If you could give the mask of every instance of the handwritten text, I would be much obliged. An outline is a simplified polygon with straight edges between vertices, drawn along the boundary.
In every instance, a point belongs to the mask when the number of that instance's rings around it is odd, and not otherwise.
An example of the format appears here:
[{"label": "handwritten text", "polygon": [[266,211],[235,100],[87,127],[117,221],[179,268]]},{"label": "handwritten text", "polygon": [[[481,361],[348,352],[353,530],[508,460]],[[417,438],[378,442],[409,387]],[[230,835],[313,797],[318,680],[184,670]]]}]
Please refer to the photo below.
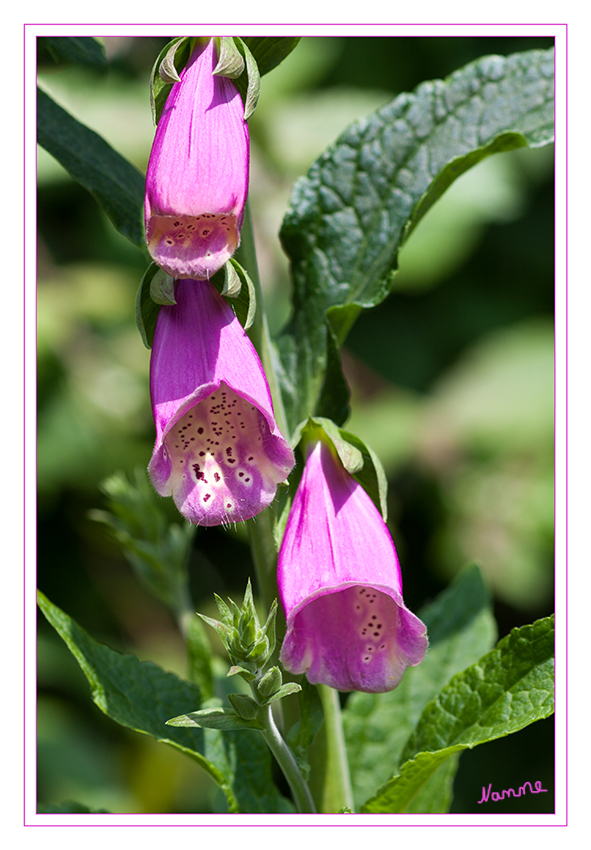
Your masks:
[{"label": "handwritten text", "polygon": [[530,793],[536,794],[545,792],[549,789],[543,789],[541,781],[535,780],[533,789],[530,782],[526,781],[516,792],[513,788],[505,789],[500,792],[494,791],[491,794],[492,783],[488,785],[488,788],[482,787],[482,799],[477,803],[481,804],[490,800],[494,802],[500,801],[512,797],[519,797],[526,794],[528,787]]}]

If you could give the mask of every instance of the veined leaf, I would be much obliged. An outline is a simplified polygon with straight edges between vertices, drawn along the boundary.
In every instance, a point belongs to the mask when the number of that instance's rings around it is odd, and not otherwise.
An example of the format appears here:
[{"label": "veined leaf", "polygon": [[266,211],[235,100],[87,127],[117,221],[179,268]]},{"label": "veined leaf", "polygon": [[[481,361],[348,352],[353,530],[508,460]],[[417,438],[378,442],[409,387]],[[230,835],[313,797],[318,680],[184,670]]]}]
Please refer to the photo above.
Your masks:
[{"label": "veined leaf", "polygon": [[360,310],[380,303],[391,290],[398,252],[420,219],[456,178],[489,154],[524,146],[540,146],[553,141],[553,51],[534,50],[505,57],[492,56],[479,59],[445,79],[423,83],[411,94],[402,94],[366,118],[352,124],[295,184],[281,230],[281,241],[291,263],[294,286],[294,316],[279,341],[288,378],[284,388],[286,406],[292,427],[314,412],[339,421],[329,403],[323,401],[324,375],[329,357],[330,329],[341,344]]},{"label": "veined leaf", "polygon": [[150,736],[184,753],[199,763],[215,780],[225,793],[231,812],[283,812],[292,810],[290,804],[278,791],[272,780],[270,755],[262,736],[250,731],[221,732],[215,729],[177,728],[165,725],[170,718],[202,707],[200,688],[162,669],[152,662],[141,662],[133,655],[123,655],[96,641],[66,614],[38,592],[39,607],[73,654],[91,685],[93,702],[106,714],[120,724]]},{"label": "veined leaf", "polygon": [[417,726],[402,752],[400,772],[378,791],[362,808],[362,812],[404,812],[438,767],[454,754],[515,732],[536,721],[552,715],[554,708],[554,633],[553,616],[514,630],[476,664],[456,676],[425,709]]}]

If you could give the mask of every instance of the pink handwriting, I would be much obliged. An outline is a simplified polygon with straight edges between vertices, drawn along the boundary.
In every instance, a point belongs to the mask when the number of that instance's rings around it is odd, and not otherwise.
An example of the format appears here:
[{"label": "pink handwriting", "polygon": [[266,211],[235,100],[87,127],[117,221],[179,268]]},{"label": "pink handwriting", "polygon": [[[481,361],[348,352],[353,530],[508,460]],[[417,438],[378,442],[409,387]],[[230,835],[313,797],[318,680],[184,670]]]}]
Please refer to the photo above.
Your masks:
[{"label": "pink handwriting", "polygon": [[535,790],[529,781],[527,781],[515,791],[513,788],[505,789],[499,793],[495,791],[491,791],[492,783],[488,785],[488,789],[482,788],[482,799],[478,803],[488,802],[490,800],[495,802],[500,801],[508,797],[519,797],[526,794],[527,786],[529,787],[529,792],[535,794],[545,792],[549,789],[543,789],[541,781],[537,780],[534,782]]}]

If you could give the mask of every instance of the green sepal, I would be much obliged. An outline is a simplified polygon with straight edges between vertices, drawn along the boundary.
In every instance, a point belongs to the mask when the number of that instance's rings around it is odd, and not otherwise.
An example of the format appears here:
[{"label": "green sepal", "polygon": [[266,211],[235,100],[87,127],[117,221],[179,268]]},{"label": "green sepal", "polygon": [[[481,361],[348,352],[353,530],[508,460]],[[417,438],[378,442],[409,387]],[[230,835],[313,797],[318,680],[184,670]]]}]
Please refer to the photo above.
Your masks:
[{"label": "green sepal", "polygon": [[258,716],[259,710],[259,706],[253,698],[245,694],[231,693],[227,695],[227,698],[236,713],[241,719],[249,721],[253,720]]},{"label": "green sepal", "polygon": [[309,417],[307,421],[301,423],[296,427],[291,442],[294,448],[301,444],[305,444],[318,439],[322,439],[329,444],[345,468],[366,491],[386,522],[387,516],[387,478],[382,465],[377,455],[362,439],[348,431],[337,426],[332,420],[321,417]]},{"label": "green sepal", "polygon": [[151,349],[153,341],[157,318],[161,306],[155,302],[151,295],[151,287],[152,281],[160,269],[155,263],[151,263],[144,275],[138,287],[135,304],[135,311],[136,323],[143,342],[146,348]]},{"label": "green sepal", "polygon": [[368,494],[380,512],[384,520],[387,521],[387,491],[388,485],[385,470],[379,458],[372,448],[356,435],[344,429],[338,429],[341,437],[345,441],[352,447],[357,448],[361,454],[363,463],[360,469],[353,473],[353,476]]},{"label": "green sepal", "polygon": [[245,63],[245,73],[236,79],[237,86],[242,96],[244,104],[244,120],[246,121],[255,111],[258,101],[260,93],[260,74],[258,65],[252,53],[242,38],[237,37],[234,41],[236,46],[243,56]]},{"label": "green sepal", "polygon": [[190,37],[181,36],[172,40],[162,49],[153,66],[150,81],[150,98],[153,120],[155,125],[158,123],[172,85],[180,79],[179,73],[186,64],[190,55]]},{"label": "green sepal", "polygon": [[177,304],[174,295],[174,285],[175,279],[169,275],[162,269],[159,268],[150,281],[150,298],[157,304],[163,306],[171,306]]},{"label": "green sepal", "polygon": [[281,699],[289,695],[298,693],[302,690],[302,686],[294,682],[289,682],[282,685],[277,691],[261,701],[261,704],[266,705],[270,703]]},{"label": "green sepal", "polygon": [[232,300],[231,305],[242,326],[247,330],[251,327],[254,321],[256,310],[256,291],[253,283],[247,271],[232,257],[210,280],[221,295]]},{"label": "green sepal", "polygon": [[241,729],[248,729],[263,730],[262,724],[257,719],[247,720],[240,718],[232,709],[220,708],[209,708],[178,716],[167,721],[165,725],[177,727],[191,727],[210,728],[225,731],[233,731]]},{"label": "green sepal", "polygon": [[244,58],[236,46],[234,38],[230,37],[218,37],[219,49],[219,58],[213,73],[215,75],[224,76],[234,80],[243,73],[245,66]]},{"label": "green sepal", "polygon": [[239,295],[242,287],[242,281],[234,265],[229,260],[210,280],[216,287],[222,296],[234,299]]}]

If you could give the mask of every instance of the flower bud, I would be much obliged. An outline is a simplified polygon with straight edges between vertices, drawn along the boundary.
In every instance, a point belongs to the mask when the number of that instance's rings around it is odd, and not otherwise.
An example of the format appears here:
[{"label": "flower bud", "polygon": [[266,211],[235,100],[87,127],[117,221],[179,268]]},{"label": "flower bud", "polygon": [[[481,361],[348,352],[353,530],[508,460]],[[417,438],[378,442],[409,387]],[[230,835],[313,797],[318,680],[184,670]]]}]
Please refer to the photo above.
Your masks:
[{"label": "flower bud", "polygon": [[252,697],[246,695],[232,693],[228,695],[228,699],[234,710],[238,716],[245,720],[251,720],[255,719],[259,711],[259,707],[256,702]]},{"label": "flower bud", "polygon": [[282,684],[282,675],[280,669],[277,667],[271,667],[258,683],[257,688],[262,697],[267,697],[271,696],[278,691]]}]

